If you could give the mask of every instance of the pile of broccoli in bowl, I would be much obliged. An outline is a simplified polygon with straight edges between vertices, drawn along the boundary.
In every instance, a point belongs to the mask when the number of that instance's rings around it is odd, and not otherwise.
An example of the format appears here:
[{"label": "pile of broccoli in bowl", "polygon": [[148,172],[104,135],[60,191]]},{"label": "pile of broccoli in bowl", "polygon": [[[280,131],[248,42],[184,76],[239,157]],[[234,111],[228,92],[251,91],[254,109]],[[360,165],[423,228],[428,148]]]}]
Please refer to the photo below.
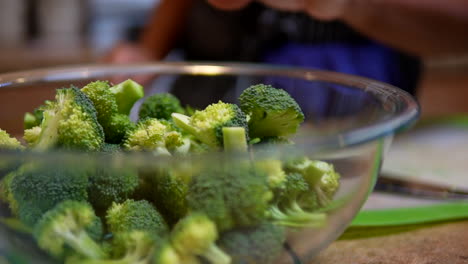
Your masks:
[{"label": "pile of broccoli in bowl", "polygon": [[[272,146],[294,146],[293,138],[304,119],[304,115],[298,104],[286,91],[262,84],[253,85],[244,90],[238,99],[239,104],[217,102],[197,110],[182,105],[176,97],[168,93],[160,93],[144,98],[144,88],[130,79],[116,85],[103,81],[96,81],[83,86],[57,89],[54,101],[46,101],[33,112],[25,115],[24,144],[0,129],[0,148],[12,151],[37,153],[67,151],[103,156],[109,165],[92,166],[85,164],[46,164],[32,160],[18,164],[0,163],[1,170],[6,172],[0,183],[0,198],[9,206],[13,220],[27,232],[44,252],[64,263],[120,264],[133,263],[145,264],[210,263],[215,264],[274,263],[283,250],[288,232],[295,232],[305,227],[319,228],[327,223],[327,212],[340,185],[340,176],[331,163],[293,154],[286,160],[268,154]],[[151,155],[156,165],[143,168],[122,165],[127,156],[137,153]],[[138,122],[131,121],[129,113],[139,99],[145,100],[139,110]],[[205,155],[220,156],[217,160],[204,160]],[[181,161],[173,166],[174,159]]]}]

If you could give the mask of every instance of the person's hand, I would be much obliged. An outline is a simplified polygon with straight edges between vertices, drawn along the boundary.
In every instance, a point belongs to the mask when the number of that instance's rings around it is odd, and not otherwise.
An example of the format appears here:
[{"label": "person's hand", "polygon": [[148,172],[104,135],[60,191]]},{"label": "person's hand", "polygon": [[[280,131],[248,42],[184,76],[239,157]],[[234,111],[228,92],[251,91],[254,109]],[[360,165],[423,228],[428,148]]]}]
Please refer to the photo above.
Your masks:
[{"label": "person's hand", "polygon": [[[155,60],[148,50],[146,50],[142,47],[140,45],[127,43],[120,43],[115,46],[110,52],[101,59],[101,62],[105,63],[118,64],[147,63]],[[127,79],[131,78],[135,81],[143,85],[147,84],[156,77],[153,75],[137,75],[135,76],[117,76],[113,77],[110,81],[115,84],[125,81]]]},{"label": "person's hand", "polygon": [[[332,20],[341,18],[348,7],[351,0],[256,0],[263,3],[268,6],[282,10],[295,11],[303,11],[318,19],[325,20]],[[208,0],[209,3],[218,8],[226,10],[234,10],[242,8],[254,0]]]}]

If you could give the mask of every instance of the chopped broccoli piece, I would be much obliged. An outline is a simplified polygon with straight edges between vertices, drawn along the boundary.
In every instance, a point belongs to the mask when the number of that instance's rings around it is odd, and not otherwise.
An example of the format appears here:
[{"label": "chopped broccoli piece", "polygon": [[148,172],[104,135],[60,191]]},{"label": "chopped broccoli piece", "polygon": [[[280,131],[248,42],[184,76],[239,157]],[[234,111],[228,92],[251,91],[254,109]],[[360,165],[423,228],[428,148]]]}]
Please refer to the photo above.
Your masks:
[{"label": "chopped broccoli piece", "polygon": [[232,264],[255,264],[259,263],[266,264],[270,264],[274,263],[281,253],[285,239],[285,231],[283,227],[267,222],[257,226],[230,230],[222,234],[217,244],[222,250],[231,256]]},{"label": "chopped broccoli piece", "polygon": [[[144,231],[138,230],[132,230],[132,231],[116,233],[113,239],[111,244],[112,248],[112,260],[107,260],[103,263],[112,264],[148,264],[152,263],[153,254],[157,245],[162,242],[157,237],[150,233]],[[96,262],[98,264],[101,262]]]},{"label": "chopped broccoli piece", "polygon": [[95,106],[97,113],[97,119],[102,126],[105,134],[105,141],[109,143],[120,144],[125,136],[126,132],[134,127],[134,123],[129,118],[128,114],[120,114],[118,106],[116,96],[112,91],[109,83],[105,81],[98,81],[87,84],[82,90],[91,100]]},{"label": "chopped broccoli piece", "polygon": [[314,197],[306,199],[307,202],[314,201],[316,203],[304,203],[300,204],[305,208],[316,209],[325,207],[329,204],[339,187],[339,180],[340,176],[338,172],[336,172],[332,164],[323,161],[311,160],[307,158],[304,158],[293,162],[287,163],[284,170],[289,173],[300,173],[309,186],[311,195]]},{"label": "chopped broccoli piece", "polygon": [[153,118],[149,118],[144,120],[139,121],[135,129],[132,130],[127,133],[124,143],[124,148],[128,150],[143,151],[152,151],[156,154],[165,155],[171,155],[170,150],[174,150],[184,144],[183,139],[181,134],[173,129],[170,123]]},{"label": "chopped broccoli piece", "polygon": [[41,126],[41,132],[34,148],[40,150],[47,150],[55,147],[59,147],[92,151],[97,151],[101,149],[104,142],[104,134],[101,125],[97,122],[96,111],[93,104],[85,94],[75,87],[70,88],[57,89],[56,101],[50,102],[43,107],[44,117]]},{"label": "chopped broccoli piece", "polygon": [[124,139],[127,132],[132,130],[137,126],[130,120],[129,116],[122,114],[113,114],[107,122],[103,124],[103,128],[106,133],[106,142],[116,144],[121,144]]},{"label": "chopped broccoli piece", "polygon": [[27,128],[24,132],[24,139],[28,144],[29,147],[34,147],[35,145],[38,141],[40,137],[41,133],[42,130],[40,126],[35,126],[35,127],[28,129]]},{"label": "chopped broccoli piece", "polygon": [[238,152],[247,152],[248,149],[246,137],[246,133],[245,128],[241,127],[224,127],[222,128],[223,134],[223,141],[224,149],[225,151]]},{"label": "chopped broccoli piece", "polygon": [[155,182],[154,187],[153,198],[157,207],[171,225],[175,224],[178,220],[187,214],[188,208],[186,197],[188,190],[188,183],[186,179],[175,170],[168,170],[161,173],[155,177]]},{"label": "chopped broccoli piece", "polygon": [[99,218],[95,215],[91,206],[84,202],[72,201],[64,201],[43,215],[43,216],[34,228],[34,235],[38,243],[39,247],[47,251],[54,256],[59,257],[64,257],[68,246],[81,255],[91,259],[98,259],[105,258],[106,254],[95,240],[98,240],[102,234],[102,225]]},{"label": "chopped broccoli piece", "polygon": [[118,111],[118,113],[123,114],[128,116],[135,102],[144,97],[144,87],[132,80],[127,80],[120,83],[110,88],[111,92],[115,95]]},{"label": "chopped broccoli piece", "polygon": [[235,226],[250,226],[259,223],[265,216],[272,194],[268,187],[266,174],[259,170],[247,166],[243,164],[220,167],[202,171],[199,175],[194,175],[189,187],[187,198],[190,211],[198,211],[204,213],[217,224],[218,229],[222,231],[229,229]]},{"label": "chopped broccoli piece", "polygon": [[218,248],[215,243],[218,237],[218,232],[214,223],[205,215],[197,213],[192,213],[179,221],[174,227],[170,237],[171,239],[171,243],[176,251],[183,256],[191,256],[189,255],[201,256],[207,259],[211,264],[230,264],[230,257]]},{"label": "chopped broccoli piece", "polygon": [[202,142],[213,148],[218,148],[223,146],[223,136],[222,127],[243,127],[247,132],[247,119],[244,113],[240,110],[238,106],[234,104],[230,104],[219,101],[218,103],[212,104],[201,111],[197,111],[190,117],[182,114],[174,113],[172,115],[173,120],[176,125],[186,132],[193,135]]},{"label": "chopped broccoli piece", "polygon": [[22,149],[24,148],[21,144],[16,138],[12,137],[5,131],[1,129],[0,130],[0,149]]},{"label": "chopped broccoli piece", "polygon": [[281,89],[277,89],[272,86],[261,84],[251,86],[242,92],[239,98],[240,104],[240,108],[250,117],[248,122],[250,137],[283,137],[295,134],[299,126],[304,120],[304,114],[295,100],[285,91]]},{"label": "chopped broccoli piece", "polygon": [[36,109],[32,112],[34,113],[25,113],[24,118],[24,127],[25,129],[29,129],[40,125],[42,121],[43,117],[43,111],[39,108]]},{"label": "chopped broccoli piece", "polygon": [[43,214],[54,207],[61,202],[66,200],[87,201],[88,171],[84,168],[67,166],[44,164],[25,164],[15,172],[15,176],[11,179],[10,188],[11,194],[16,203],[19,219],[27,225],[32,226],[36,223]]},{"label": "chopped broccoli piece", "polygon": [[139,112],[139,119],[152,118],[162,119],[167,120],[171,120],[171,113],[177,113],[184,114],[185,112],[180,103],[179,99],[173,95],[168,93],[158,93],[160,94],[155,94],[151,96],[147,97],[141,106]]},{"label": "chopped broccoli piece", "polygon": [[299,205],[302,198],[313,195],[313,191],[309,187],[308,183],[304,179],[301,174],[295,173],[289,173],[286,177],[284,185],[276,189],[274,205],[270,209],[270,216],[274,221],[276,223],[281,225],[297,227],[308,226],[319,226],[323,225],[326,218],[325,214],[306,211]]},{"label": "chopped broccoli piece", "polygon": [[90,202],[99,213],[104,212],[111,206],[113,202],[120,203],[125,201],[133,192],[137,188],[139,181],[138,171],[136,169],[129,167],[122,167],[115,163],[105,166],[99,166],[93,174],[89,178],[88,196]]},{"label": "chopped broccoli piece", "polygon": [[130,199],[121,204],[115,203],[108,209],[106,217],[107,223],[110,231],[114,233],[125,232],[137,230],[147,231],[156,234],[164,234],[168,232],[168,227],[165,221],[158,211],[147,201],[143,200],[137,201]]},{"label": "chopped broccoli piece", "polygon": [[279,160],[268,158],[270,159],[264,159],[256,161],[255,162],[255,166],[260,170],[264,171],[268,176],[268,182],[270,187],[274,188],[278,186],[284,182],[286,178],[286,174],[283,169],[282,166],[282,162]]}]

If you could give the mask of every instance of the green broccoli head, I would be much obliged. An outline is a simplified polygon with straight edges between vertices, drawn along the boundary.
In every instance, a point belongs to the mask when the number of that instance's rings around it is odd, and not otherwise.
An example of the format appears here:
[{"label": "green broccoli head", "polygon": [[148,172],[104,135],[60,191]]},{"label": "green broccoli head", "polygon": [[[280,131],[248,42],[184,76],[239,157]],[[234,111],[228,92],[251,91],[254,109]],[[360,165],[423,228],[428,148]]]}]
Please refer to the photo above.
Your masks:
[{"label": "green broccoli head", "polygon": [[28,129],[27,128],[24,132],[24,136],[23,137],[26,142],[27,142],[29,148],[30,147],[34,147],[35,145],[38,141],[40,137],[42,130],[40,126],[35,126],[35,127]]},{"label": "green broccoli head", "polygon": [[75,87],[70,88],[58,89],[55,102],[50,102],[43,107],[44,117],[41,126],[41,132],[34,147],[39,150],[46,150],[55,147],[59,147],[92,151],[97,151],[101,149],[104,142],[104,133],[101,126],[98,122],[95,109],[93,104],[85,94]]},{"label": "green broccoli head", "polygon": [[285,230],[283,227],[267,222],[265,222],[257,226],[251,227],[234,229],[223,233],[217,243],[222,250],[231,256],[232,264],[255,264],[259,263],[266,264],[272,264],[278,258],[282,251],[285,240]]},{"label": "green broccoli head", "polygon": [[194,175],[189,187],[187,198],[189,210],[202,212],[215,222],[220,231],[229,229],[236,226],[248,226],[255,225],[265,217],[265,213],[269,205],[272,194],[268,187],[267,176],[263,171],[249,167],[243,164],[238,164],[238,166],[231,166],[217,167],[202,171],[199,175]]},{"label": "green broccoli head", "polygon": [[24,118],[24,127],[25,129],[29,129],[40,125],[42,121],[43,117],[43,112],[40,108],[40,107],[36,109],[31,113],[25,113]]},{"label": "green broccoli head", "polygon": [[326,206],[330,203],[339,187],[340,174],[336,172],[332,164],[323,161],[315,160],[311,160],[307,158],[303,158],[286,164],[285,171],[289,173],[300,173],[309,186],[310,194],[314,198],[306,197],[302,199],[308,202],[315,201],[317,202],[313,204],[307,203],[301,203],[302,207],[313,209],[322,208]]},{"label": "green broccoli head", "polygon": [[174,123],[183,130],[194,136],[202,142],[214,148],[218,148],[223,146],[223,127],[243,127],[247,132],[247,118],[237,105],[226,103],[219,101],[218,103],[212,104],[201,111],[196,111],[191,117],[176,113],[173,113],[172,116]]},{"label": "green broccoli head", "polygon": [[46,164],[25,164],[18,169],[11,181],[10,186],[11,195],[15,199],[20,220],[27,225],[32,226],[36,223],[43,214],[65,200],[87,201],[88,169],[76,167]]},{"label": "green broccoli head", "polygon": [[12,137],[5,131],[1,129],[0,130],[0,149],[24,149],[24,148],[21,144],[16,138]]},{"label": "green broccoli head", "polygon": [[89,84],[82,88],[81,90],[88,96],[95,106],[97,113],[98,122],[102,125],[105,135],[105,141],[109,143],[120,144],[125,136],[126,132],[134,127],[134,123],[130,119],[128,114],[120,114],[116,96],[112,91],[110,84],[106,81],[96,81]]},{"label": "green broccoli head", "polygon": [[97,210],[100,213],[112,205],[113,202],[120,203],[125,201],[132,194],[139,184],[139,179],[138,172],[136,169],[128,167],[121,167],[116,164],[112,164],[105,167],[101,165],[89,178],[89,182],[88,193],[90,202]]},{"label": "green broccoli head", "polygon": [[215,243],[218,237],[218,234],[216,226],[207,216],[199,213],[192,213],[179,221],[174,227],[171,233],[171,243],[176,251],[183,256],[188,256],[192,255],[197,256],[201,256],[207,259],[212,264],[230,264],[230,257],[218,248]]},{"label": "green broccoli head", "polygon": [[171,225],[176,223],[181,218],[187,214],[188,209],[186,197],[188,190],[188,184],[183,177],[176,172],[176,170],[170,169],[172,170],[163,171],[154,177],[153,191],[153,195],[152,195],[157,207]]},{"label": "green broccoli head", "polygon": [[325,225],[326,215],[323,213],[314,212],[318,208],[313,208],[303,205],[313,202],[314,205],[317,205],[316,195],[302,174],[289,172],[287,175],[283,184],[275,188],[275,196],[273,205],[270,208],[270,217],[276,224],[295,227],[316,226],[320,226]]},{"label": "green broccoli head", "polygon": [[109,230],[114,233],[125,232],[135,230],[140,230],[150,232],[156,234],[164,234],[168,232],[168,227],[165,221],[161,215],[148,201],[144,200],[137,201],[129,199],[122,203],[113,203],[111,207],[107,210],[106,220]]},{"label": "green broccoli head", "polygon": [[269,186],[273,188],[278,186],[284,182],[286,178],[286,175],[282,167],[282,163],[281,160],[279,160],[270,158],[268,159],[264,159],[255,161],[255,165],[258,169],[263,171],[267,174]]},{"label": "green broccoli head", "polygon": [[139,230],[133,230],[131,231],[115,233],[111,244],[112,260],[108,260],[104,263],[113,264],[111,263],[120,264],[132,264],[136,263],[143,264],[150,264],[153,257],[153,254],[158,244],[163,242],[151,233],[145,231]]},{"label": "green broccoli head", "polygon": [[105,81],[96,81],[88,84],[81,89],[82,92],[86,94],[93,103],[96,109],[98,121],[102,124],[107,122],[108,119],[113,115],[118,112],[118,109],[116,101],[115,96],[111,91],[109,82]]},{"label": "green broccoli head", "polygon": [[295,134],[299,126],[304,120],[304,114],[295,100],[285,91],[281,89],[277,89],[269,85],[259,84],[251,86],[242,92],[239,98],[240,103],[240,107],[249,117],[249,130],[251,138],[260,137],[258,138],[269,137],[283,137]]},{"label": "green broccoli head", "polygon": [[139,121],[135,128],[127,133],[123,147],[128,150],[141,151],[152,151],[157,154],[166,155],[171,155],[169,150],[173,150],[183,145],[183,138],[180,133],[172,129],[171,124],[162,120],[163,121],[154,118],[150,118]]},{"label": "green broccoli head", "polygon": [[102,125],[106,135],[106,142],[113,144],[118,144],[122,143],[127,133],[133,130],[137,126],[133,123],[128,115],[120,114],[114,114],[104,123]]},{"label": "green broccoli head", "polygon": [[91,259],[98,259],[105,258],[106,254],[96,242],[96,235],[102,236],[102,226],[99,218],[94,213],[92,207],[85,202],[71,201],[64,201],[55,207],[43,215],[43,216],[34,228],[34,235],[40,248],[45,250],[54,256],[59,257],[63,257],[67,252],[67,248],[71,248],[79,254]]},{"label": "green broccoli head", "polygon": [[184,114],[185,112],[184,108],[182,107],[178,98],[171,94],[167,93],[158,93],[160,94],[155,94],[151,96],[147,97],[141,106],[139,112],[139,118],[141,119],[150,118],[154,118],[167,120],[171,120],[172,113],[177,113]]}]

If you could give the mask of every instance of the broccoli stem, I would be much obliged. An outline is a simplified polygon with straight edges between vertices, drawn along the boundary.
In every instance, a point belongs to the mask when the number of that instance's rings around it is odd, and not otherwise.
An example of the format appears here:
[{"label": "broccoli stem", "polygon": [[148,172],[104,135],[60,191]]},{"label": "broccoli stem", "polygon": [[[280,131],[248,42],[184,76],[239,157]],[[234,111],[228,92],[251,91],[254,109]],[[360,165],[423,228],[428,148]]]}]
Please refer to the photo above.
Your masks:
[{"label": "broccoli stem", "polygon": [[321,226],[325,224],[326,216],[324,213],[309,213],[304,211],[297,206],[297,208],[294,206],[290,209],[285,212],[281,211],[277,206],[272,206],[269,211],[270,213],[270,217],[278,224],[286,226],[297,227],[302,227],[309,226],[307,227],[317,226]]},{"label": "broccoli stem", "polygon": [[224,127],[222,128],[223,136],[223,142],[225,151],[236,152],[247,152],[247,145],[245,129],[242,127]]},{"label": "broccoli stem", "polygon": [[68,231],[67,232],[57,233],[64,238],[68,245],[78,252],[82,255],[89,258],[94,259],[101,259],[106,257],[106,255],[99,245],[92,239],[88,235],[85,231],[81,231],[76,234]]},{"label": "broccoli stem", "polygon": [[38,142],[36,143],[34,148],[38,150],[45,150],[50,148],[50,146],[54,145],[57,140],[58,136],[57,136],[60,117],[55,113],[51,111],[45,111],[44,114],[44,118],[42,122],[42,124],[46,124],[46,126],[41,128],[42,129]]},{"label": "broccoli stem", "polygon": [[192,134],[196,134],[196,130],[190,124],[190,117],[183,114],[176,113],[172,113],[171,117],[176,125],[177,126],[186,131]]},{"label": "broccoli stem", "polygon": [[231,260],[230,256],[225,253],[214,244],[211,244],[202,255],[204,257],[211,263],[214,264],[230,264]]},{"label": "broccoli stem", "polygon": [[127,80],[110,88],[111,92],[116,95],[115,96],[118,108],[118,112],[121,114],[129,115],[132,108],[136,101],[144,97],[144,87],[132,80]]}]

